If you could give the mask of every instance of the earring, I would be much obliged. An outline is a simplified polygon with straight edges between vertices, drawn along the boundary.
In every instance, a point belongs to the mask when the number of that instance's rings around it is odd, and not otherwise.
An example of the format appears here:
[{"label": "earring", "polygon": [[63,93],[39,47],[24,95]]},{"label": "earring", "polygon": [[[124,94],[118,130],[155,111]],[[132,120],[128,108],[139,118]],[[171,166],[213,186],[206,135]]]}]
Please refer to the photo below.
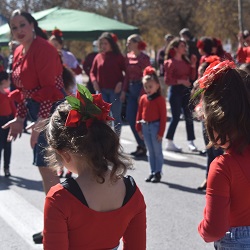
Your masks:
[{"label": "earring", "polygon": [[33,34],[33,38],[35,39],[36,38],[36,34],[34,29],[32,30]]}]

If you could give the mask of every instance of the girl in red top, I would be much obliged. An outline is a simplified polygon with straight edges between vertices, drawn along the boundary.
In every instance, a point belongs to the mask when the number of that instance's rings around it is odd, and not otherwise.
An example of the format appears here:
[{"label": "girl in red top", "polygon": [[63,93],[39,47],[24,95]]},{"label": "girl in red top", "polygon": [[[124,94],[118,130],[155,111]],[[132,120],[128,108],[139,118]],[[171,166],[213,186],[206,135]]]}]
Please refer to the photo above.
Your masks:
[{"label": "girl in red top", "polygon": [[91,81],[96,92],[102,93],[103,99],[107,102],[112,104],[111,110],[112,114],[115,119],[114,124],[114,128],[118,136],[120,136],[122,122],[121,118],[122,104],[120,98],[124,76],[125,68],[125,58],[121,53],[117,41],[118,39],[115,34],[105,32],[99,37],[98,42],[100,49],[100,53],[98,53],[94,59],[91,69],[90,74]]},{"label": "girl in red top", "polygon": [[92,249],[109,250],[118,248],[120,238],[123,238],[123,250],[146,250],[146,207],[143,196],[131,176],[124,177],[126,170],[131,167],[131,160],[124,155],[119,144],[119,138],[106,122],[113,118],[108,116],[111,104],[104,102],[101,94],[93,95],[82,85],[78,85],[77,98],[71,97],[66,97],[67,101],[58,106],[49,121],[46,132],[49,146],[47,150],[50,166],[63,165],[79,176],[75,179],[71,178],[51,188],[46,198],[44,212],[44,237],[43,244],[45,250],[73,250]]},{"label": "girl in red top", "polygon": [[3,129],[2,126],[8,122],[13,119],[16,112],[16,109],[15,104],[13,100],[11,100],[10,94],[8,89],[10,86],[10,82],[8,73],[5,71],[1,71],[0,74],[0,127],[0,163],[1,161],[1,155],[3,150],[4,152],[4,171],[5,177],[9,177],[10,175],[9,167],[11,155],[11,141],[7,140],[9,129]]},{"label": "girl in red top", "polygon": [[138,108],[139,99],[143,92],[143,87],[142,83],[143,71],[146,67],[151,65],[149,56],[142,51],[146,49],[146,44],[138,34],[133,34],[127,38],[127,46],[128,52],[126,58],[126,74],[124,82],[123,89],[121,96],[122,103],[126,101],[126,119],[128,122],[138,145],[136,150],[130,154],[136,157],[141,157],[146,156],[146,148],[144,142],[140,137],[137,132],[135,127],[136,125],[136,116]]},{"label": "girl in red top", "polygon": [[166,58],[168,58],[170,51],[173,57],[164,61],[165,73],[165,80],[166,84],[170,86],[169,91],[169,101],[171,109],[172,116],[167,132],[166,138],[168,139],[167,144],[166,150],[171,151],[179,152],[183,149],[174,144],[173,140],[176,129],[180,119],[182,109],[184,114],[186,125],[186,130],[187,134],[188,146],[191,151],[198,151],[193,141],[195,139],[193,122],[192,115],[189,104],[191,87],[192,86],[191,81],[195,80],[196,76],[196,65],[197,59],[195,55],[191,55],[191,63],[186,55],[186,42],[179,38],[175,38],[175,39],[171,41],[167,49]]},{"label": "girl in red top", "polygon": [[250,92],[249,88],[250,84],[250,80],[249,75],[245,72],[235,68],[234,63],[229,61],[211,63],[206,70],[203,77],[198,80],[200,88],[197,94],[202,92],[202,103],[207,134],[210,140],[210,145],[217,147],[225,148],[225,153],[217,158],[211,163],[207,181],[206,198],[206,206],[204,212],[204,218],[199,225],[198,230],[202,238],[207,242],[214,242],[215,249],[219,250],[224,249],[250,249],[250,196],[247,194],[250,189],[250,170],[249,166],[250,158]]},{"label": "girl in red top", "polygon": [[151,182],[155,183],[160,181],[163,163],[162,140],[164,133],[166,125],[167,117],[166,102],[165,98],[161,94],[161,88],[159,80],[156,74],[155,69],[149,66],[144,69],[143,75],[144,75],[142,80],[144,89],[146,94],[142,95],[140,99],[137,113],[136,122],[136,129],[140,137],[144,140],[149,153],[148,157],[150,164],[151,172],[148,178],[146,178],[146,182]]},{"label": "girl in red top", "polygon": [[201,56],[199,64],[200,65],[205,62],[205,58],[206,58],[213,54],[214,43],[211,37],[201,37],[197,42],[197,47],[199,52]]}]

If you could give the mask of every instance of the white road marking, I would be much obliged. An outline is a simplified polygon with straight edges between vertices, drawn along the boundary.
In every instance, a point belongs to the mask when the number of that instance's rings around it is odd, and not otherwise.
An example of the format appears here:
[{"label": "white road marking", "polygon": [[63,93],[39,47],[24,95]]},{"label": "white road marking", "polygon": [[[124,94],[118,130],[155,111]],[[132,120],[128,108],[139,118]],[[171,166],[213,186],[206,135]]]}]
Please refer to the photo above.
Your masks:
[{"label": "white road marking", "polygon": [[17,233],[34,249],[42,249],[41,246],[43,245],[35,245],[32,239],[32,235],[42,230],[43,226],[43,213],[38,209],[28,202],[18,194],[16,192],[9,189],[4,190],[0,190],[0,201],[1,199],[0,207],[0,215],[3,220]]}]

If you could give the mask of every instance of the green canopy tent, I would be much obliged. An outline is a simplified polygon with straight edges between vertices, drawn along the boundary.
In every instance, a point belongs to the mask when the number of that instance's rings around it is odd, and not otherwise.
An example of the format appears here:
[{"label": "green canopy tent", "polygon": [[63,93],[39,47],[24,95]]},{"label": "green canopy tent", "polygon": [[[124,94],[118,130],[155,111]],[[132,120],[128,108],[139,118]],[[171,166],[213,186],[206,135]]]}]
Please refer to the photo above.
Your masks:
[{"label": "green canopy tent", "polygon": [[[34,18],[38,21],[39,27],[40,27],[48,32],[50,32],[56,28],[60,29],[63,33],[64,40],[83,40],[90,41],[95,40],[99,37],[102,32],[106,31],[115,33],[119,39],[123,39],[127,38],[131,34],[140,32],[138,28],[103,16],[88,12],[81,11],[70,9],[66,9],[58,7],[53,8],[49,9],[32,14]],[[8,24],[0,26],[0,43],[7,43],[10,39],[10,30]]]}]

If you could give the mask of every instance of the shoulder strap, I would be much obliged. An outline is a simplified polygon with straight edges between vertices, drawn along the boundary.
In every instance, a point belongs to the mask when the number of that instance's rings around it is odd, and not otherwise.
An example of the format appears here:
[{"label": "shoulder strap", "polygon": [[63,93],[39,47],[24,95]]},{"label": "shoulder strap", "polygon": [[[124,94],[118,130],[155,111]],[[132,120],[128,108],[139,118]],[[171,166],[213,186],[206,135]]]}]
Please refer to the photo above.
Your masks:
[{"label": "shoulder strap", "polygon": [[123,202],[123,206],[129,201],[135,192],[136,190],[136,184],[133,178],[134,177],[132,177],[128,175],[129,176],[123,177],[123,178],[126,188],[126,194]]},{"label": "shoulder strap", "polygon": [[86,200],[79,186],[75,180],[75,179],[71,177],[72,178],[68,178],[63,182],[60,184],[66,189],[79,200],[86,206],[88,207],[87,201]]}]

